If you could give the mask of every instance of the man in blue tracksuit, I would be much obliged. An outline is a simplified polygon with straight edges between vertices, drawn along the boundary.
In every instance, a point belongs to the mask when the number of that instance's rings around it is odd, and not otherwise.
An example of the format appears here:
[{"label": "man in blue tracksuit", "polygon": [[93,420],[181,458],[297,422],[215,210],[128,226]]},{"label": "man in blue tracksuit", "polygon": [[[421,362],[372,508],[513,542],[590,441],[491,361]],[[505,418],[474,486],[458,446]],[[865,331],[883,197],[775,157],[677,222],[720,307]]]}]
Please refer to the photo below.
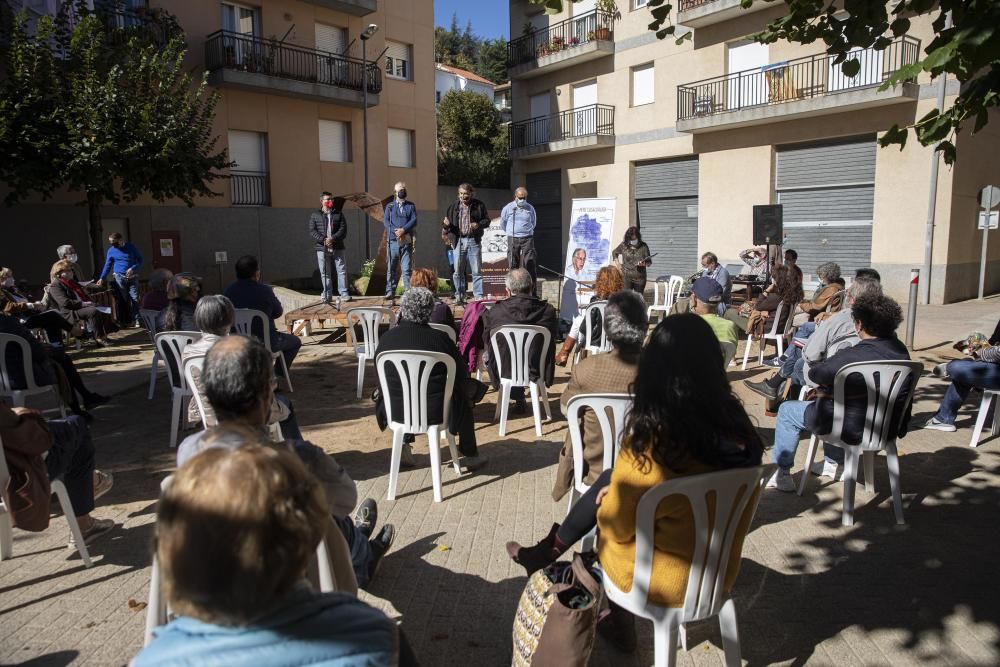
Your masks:
[{"label": "man in blue tracksuit", "polygon": [[518,187],[515,191],[515,199],[504,207],[501,213],[500,225],[506,236],[507,241],[509,270],[517,268],[525,268],[531,276],[534,287],[536,281],[536,254],[533,237],[537,221],[535,210],[531,204],[527,202],[527,190],[523,187]]},{"label": "man in blue tracksuit", "polygon": [[123,326],[133,322],[138,326],[140,320],[138,298],[138,272],[143,262],[143,257],[132,243],[124,241],[122,234],[114,231],[109,237],[110,246],[107,252],[105,264],[96,284],[100,288],[110,273],[111,278],[109,284],[114,288],[119,306],[119,321]]},{"label": "man in blue tracksuit", "polygon": [[385,302],[393,306],[397,279],[396,275],[397,269],[401,272],[404,289],[409,289],[412,261],[413,237],[417,223],[417,211],[415,205],[407,199],[406,183],[399,182],[394,185],[395,199],[386,206],[384,212],[384,227],[387,233],[387,246],[388,258]]}]

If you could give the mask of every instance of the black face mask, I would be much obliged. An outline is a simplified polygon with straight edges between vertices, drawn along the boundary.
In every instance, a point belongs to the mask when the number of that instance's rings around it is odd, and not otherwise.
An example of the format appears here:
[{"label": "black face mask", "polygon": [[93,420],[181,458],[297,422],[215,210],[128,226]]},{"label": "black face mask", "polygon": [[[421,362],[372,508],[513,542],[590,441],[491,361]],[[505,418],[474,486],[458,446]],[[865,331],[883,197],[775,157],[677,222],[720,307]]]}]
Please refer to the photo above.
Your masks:
[{"label": "black face mask", "polygon": [[407,191],[404,189],[398,191],[397,195],[399,199],[406,199],[407,195]]}]

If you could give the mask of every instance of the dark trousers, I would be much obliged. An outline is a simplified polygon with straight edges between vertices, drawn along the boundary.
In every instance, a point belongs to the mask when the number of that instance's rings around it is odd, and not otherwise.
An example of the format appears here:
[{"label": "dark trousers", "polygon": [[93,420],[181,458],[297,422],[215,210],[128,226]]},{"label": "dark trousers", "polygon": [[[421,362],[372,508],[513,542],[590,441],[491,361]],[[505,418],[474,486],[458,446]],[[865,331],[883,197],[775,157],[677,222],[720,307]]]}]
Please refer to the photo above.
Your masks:
[{"label": "dark trousers", "polygon": [[458,450],[463,456],[474,457],[478,455],[478,450],[473,409],[474,405],[470,396],[478,385],[473,378],[466,378],[464,384],[460,379],[454,390],[452,405],[453,416],[450,430],[457,433],[459,439]]},{"label": "dark trousers", "polygon": [[62,339],[62,331],[68,332],[72,330],[72,325],[56,311],[50,310],[44,312],[30,315],[25,318],[23,322],[26,327],[30,329],[40,328],[45,330],[50,342],[53,343],[60,343]]},{"label": "dark trousers", "polygon": [[284,357],[286,365],[290,368],[301,347],[301,341],[297,336],[278,332],[271,332],[271,346],[273,352],[281,352]]},{"label": "dark trousers", "polygon": [[[65,419],[49,420],[47,424],[53,438],[53,443],[45,460],[50,479],[60,479],[65,483],[74,515],[78,517],[89,514],[94,508],[93,473],[95,469],[95,450],[86,423],[82,417],[72,416]],[[68,515],[70,508],[62,508],[64,513]]]},{"label": "dark trousers", "polygon": [[338,518],[334,516],[334,521],[342,533],[347,543],[351,553],[352,564],[359,587],[367,586],[369,579],[369,563],[372,557],[369,540],[356,526],[351,517]]},{"label": "dark trousers", "polygon": [[507,237],[508,247],[508,257],[509,269],[522,268],[526,269],[532,277],[533,285],[536,281],[537,269],[536,255],[533,237],[526,237],[520,238],[509,236]]},{"label": "dark trousers", "polygon": [[110,331],[117,329],[111,319],[111,316],[99,311],[96,306],[88,306],[77,309],[75,312],[78,318],[89,321],[91,323],[95,337],[100,338],[105,338]]},{"label": "dark trousers", "polygon": [[596,517],[598,506],[595,501],[599,492],[610,484],[612,469],[604,470],[588,491],[581,496],[564,519],[557,532],[557,537],[563,544],[570,546],[576,543],[593,530],[597,523]]},{"label": "dark trousers", "polygon": [[63,350],[52,348],[49,351],[49,356],[53,362],[61,368],[68,381],[71,388],[85,400],[89,397],[91,393],[85,386],[81,377],[72,360]]},{"label": "dark trousers", "polygon": [[644,290],[647,282],[646,278],[628,277],[624,281],[624,288],[632,290],[636,292],[641,296],[644,294]]}]

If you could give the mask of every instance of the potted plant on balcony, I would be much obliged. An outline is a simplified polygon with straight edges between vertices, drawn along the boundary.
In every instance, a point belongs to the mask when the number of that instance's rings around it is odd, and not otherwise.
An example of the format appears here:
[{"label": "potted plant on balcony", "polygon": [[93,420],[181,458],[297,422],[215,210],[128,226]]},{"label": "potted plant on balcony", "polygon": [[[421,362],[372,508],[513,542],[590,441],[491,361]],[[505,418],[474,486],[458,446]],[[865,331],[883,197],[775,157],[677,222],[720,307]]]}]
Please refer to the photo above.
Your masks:
[{"label": "potted plant on balcony", "polygon": [[551,46],[550,51],[554,53],[565,49],[566,45],[565,38],[561,36],[554,36],[551,42]]},{"label": "potted plant on balcony", "polygon": [[594,39],[599,40],[611,40],[613,23],[622,17],[615,0],[596,0],[595,7],[598,12],[597,18],[598,22],[598,26],[594,33]]}]

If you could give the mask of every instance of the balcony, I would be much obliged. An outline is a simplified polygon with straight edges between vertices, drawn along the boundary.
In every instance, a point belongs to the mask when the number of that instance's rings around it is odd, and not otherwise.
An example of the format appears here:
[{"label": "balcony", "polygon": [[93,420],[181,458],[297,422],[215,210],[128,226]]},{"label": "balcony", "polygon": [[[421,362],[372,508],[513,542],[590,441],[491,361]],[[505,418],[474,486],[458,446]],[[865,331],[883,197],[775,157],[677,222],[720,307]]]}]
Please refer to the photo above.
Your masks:
[{"label": "balcony", "polygon": [[270,197],[267,172],[245,171],[231,170],[231,197],[233,206],[270,206]]},{"label": "balcony", "polygon": [[840,64],[834,64],[834,56],[823,54],[773,64],[757,69],[747,70],[688,84],[678,86],[676,130],[695,133],[729,129],[805,117],[826,115],[854,110],[915,101],[918,96],[918,84],[908,82],[884,91],[878,89],[888,77],[903,66],[914,63],[919,56],[920,41],[910,37],[904,37],[893,42],[884,50],[865,49],[852,52],[852,56],[860,62],[860,71],[853,77],[844,76]]},{"label": "balcony", "polygon": [[614,17],[610,12],[593,11],[532,32],[508,43],[508,74],[511,79],[525,79],[597,59],[606,57],[614,54]]},{"label": "balcony", "polygon": [[547,116],[538,117],[514,123],[510,126],[510,159],[526,159],[544,156],[555,153],[568,153],[614,146],[614,119],[615,107],[608,105],[595,104]]},{"label": "balcony", "polygon": [[367,75],[368,107],[377,105],[382,86],[381,69],[374,63],[368,62],[366,69],[361,60],[322,51],[314,50],[227,31],[217,31],[206,38],[206,68],[209,72],[209,84],[217,86],[226,86],[254,91],[359,107],[363,107],[363,85]]},{"label": "balcony", "polygon": [[356,16],[364,16],[372,13],[377,10],[377,0],[302,0],[306,3],[344,13]]},{"label": "balcony", "polygon": [[735,17],[774,7],[775,3],[756,1],[749,7],[744,9],[741,4],[741,0],[679,0],[676,25],[682,25],[692,28],[700,28],[729,20]]},{"label": "balcony", "polygon": [[133,10],[98,7],[97,14],[104,26],[108,42],[115,45],[127,44],[132,37],[138,38],[140,42],[154,44],[164,46],[179,28],[176,23],[172,23],[165,15],[154,10]]}]

